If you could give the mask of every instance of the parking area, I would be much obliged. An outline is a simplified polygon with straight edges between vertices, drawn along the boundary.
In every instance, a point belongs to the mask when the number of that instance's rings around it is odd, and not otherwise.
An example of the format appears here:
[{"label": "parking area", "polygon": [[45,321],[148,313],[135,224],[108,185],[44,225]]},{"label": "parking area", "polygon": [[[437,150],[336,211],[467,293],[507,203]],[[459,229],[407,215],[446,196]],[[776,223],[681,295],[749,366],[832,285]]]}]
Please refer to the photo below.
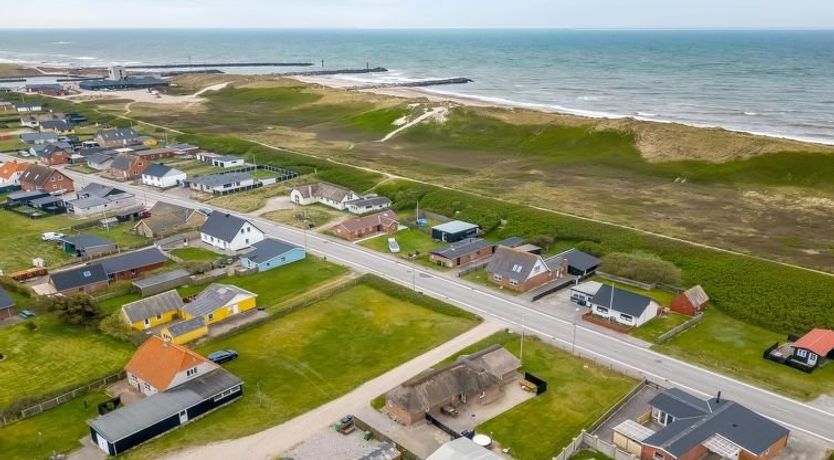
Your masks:
[{"label": "parking area", "polygon": [[391,460],[399,458],[394,452],[394,448],[392,444],[373,439],[365,439],[363,431],[358,430],[346,435],[341,434],[331,427],[329,427],[314,434],[301,444],[283,453],[279,458],[286,458],[296,460],[353,460],[368,458]]}]

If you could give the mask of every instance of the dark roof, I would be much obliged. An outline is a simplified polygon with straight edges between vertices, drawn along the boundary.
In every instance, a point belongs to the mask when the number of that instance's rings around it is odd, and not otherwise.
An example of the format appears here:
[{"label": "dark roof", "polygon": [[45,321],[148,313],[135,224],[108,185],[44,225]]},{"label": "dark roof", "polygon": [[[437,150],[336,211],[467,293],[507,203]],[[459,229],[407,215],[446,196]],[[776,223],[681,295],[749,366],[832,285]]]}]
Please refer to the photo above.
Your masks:
[{"label": "dark roof", "polygon": [[[641,316],[653,300],[644,296],[607,285],[602,285],[593,298],[593,303],[608,308],[636,317]],[[612,300],[612,288],[613,290],[613,307],[610,305]]]},{"label": "dark roof", "polygon": [[178,269],[167,272],[141,279],[133,281],[133,285],[140,289],[145,289],[161,284],[176,280],[184,280],[181,284],[185,284],[186,279],[190,276],[190,272],[184,269]]},{"label": "dark roof", "polygon": [[264,262],[286,253],[294,249],[300,249],[300,247],[287,242],[275,239],[267,238],[252,245],[253,250],[241,256],[256,263]]},{"label": "dark roof", "polygon": [[52,195],[34,199],[29,201],[29,205],[35,207],[42,207],[50,205],[57,203],[63,203],[64,199],[60,196],[50,196]]},{"label": "dark roof", "polygon": [[387,210],[364,216],[347,220],[336,226],[342,228],[348,232],[352,233],[376,226],[388,227],[398,223],[398,215],[393,211]]},{"label": "dark roof", "polygon": [[10,308],[14,306],[15,302],[11,299],[7,292],[0,286],[0,310],[5,310]]},{"label": "dark roof", "polygon": [[122,310],[127,318],[132,323],[139,322],[152,317],[169,312],[179,310],[183,305],[182,299],[176,290],[170,290],[123,305]]},{"label": "dark roof", "polygon": [[456,220],[437,225],[431,228],[435,230],[446,233],[455,234],[463,232],[467,232],[473,229],[480,228],[477,224]]},{"label": "dark roof", "polygon": [[103,198],[111,195],[128,193],[120,189],[110,186],[97,183],[91,183],[75,193],[80,197],[86,196],[93,197],[99,197]]},{"label": "dark roof", "polygon": [[134,140],[139,136],[133,129],[127,128],[119,128],[117,129],[110,129],[102,130],[98,131],[97,136],[99,136],[105,140]]},{"label": "dark roof", "polygon": [[212,188],[221,187],[225,185],[229,185],[254,179],[250,174],[243,172],[237,172],[233,173],[214,174],[197,177],[191,180],[190,182]]},{"label": "dark roof", "polygon": [[7,195],[7,199],[13,201],[26,201],[31,200],[37,198],[46,197],[50,196],[48,192],[41,190],[26,191],[20,190],[21,191],[12,192]]},{"label": "dark roof", "polygon": [[161,164],[155,164],[157,163],[149,165],[142,174],[153,177],[163,177],[169,172],[175,168],[169,166]]},{"label": "dark roof", "polygon": [[571,249],[559,254],[559,256],[566,258],[568,262],[569,266],[581,271],[589,270],[598,267],[600,264],[600,260],[593,256],[577,249]]},{"label": "dark roof", "polygon": [[240,230],[248,221],[230,214],[226,214],[219,212],[212,212],[202,226],[200,230],[201,232],[227,242],[232,240],[238,234]]},{"label": "dark roof", "polygon": [[63,175],[62,173],[53,168],[42,165],[32,164],[22,173],[19,179],[21,183],[26,182],[32,183],[36,186],[41,187],[47,183],[53,174],[58,174]]},{"label": "dark roof", "polygon": [[[660,448],[677,457],[688,453],[715,435],[719,435],[743,449],[756,455],[760,455],[780,439],[789,434],[787,429],[748,409],[732,401],[711,399],[709,402],[701,401],[709,407],[710,412],[692,417],[679,419],[643,441],[646,444]],[[697,399],[689,394],[689,399]]]},{"label": "dark roof", "polygon": [[700,416],[704,415],[710,412],[710,407],[708,402],[701,399],[677,388],[670,388],[659,394],[649,401],[649,405],[669,414],[678,419]]},{"label": "dark roof", "polygon": [[487,273],[496,274],[520,281],[528,279],[536,262],[543,261],[540,256],[506,247],[500,245],[496,250],[487,267]]},{"label": "dark roof", "polygon": [[514,236],[502,240],[497,242],[495,246],[504,246],[513,248],[522,245],[526,241],[523,237]]},{"label": "dark roof", "polygon": [[87,423],[108,441],[113,443],[161,421],[235,386],[239,385],[243,382],[236,376],[221,368],[217,368],[209,372],[163,392],[160,392],[102,416]]},{"label": "dark roof", "polygon": [[485,248],[492,247],[492,243],[480,238],[468,238],[463,240],[450,244],[443,248],[431,252],[431,254],[437,255],[449,259],[451,259],[479,251]]},{"label": "dark roof", "polygon": [[113,160],[110,166],[111,169],[127,171],[133,163],[140,159],[132,153],[123,153],[117,155]]},{"label": "dark roof", "polygon": [[64,120],[47,120],[39,122],[42,128],[50,129],[63,130],[68,130],[72,128],[72,124]]},{"label": "dark roof", "polygon": [[108,277],[101,263],[98,263],[90,265],[84,266],[60,272],[52,273],[50,276],[55,289],[60,292],[76,289],[103,281],[108,281]]},{"label": "dark roof", "polygon": [[204,318],[201,316],[187,320],[176,322],[166,327],[172,337],[178,337],[206,326]]},{"label": "dark roof", "polygon": [[345,202],[345,206],[365,207],[382,206],[390,206],[391,202],[389,198],[382,196],[370,196],[368,197],[362,197],[358,199]]},{"label": "dark roof", "polygon": [[113,274],[140,268],[165,262],[167,259],[163,253],[155,247],[148,248],[133,252],[121,254],[121,255],[105,259],[100,262],[107,274]]},{"label": "dark roof", "polygon": [[112,241],[93,235],[82,234],[77,236],[64,237],[63,240],[76,248],[77,250],[81,250],[95,247],[111,245],[115,245],[116,243]]},{"label": "dark roof", "polygon": [[22,142],[26,143],[40,141],[49,141],[54,142],[58,141],[58,134],[54,133],[22,133],[19,137]]}]

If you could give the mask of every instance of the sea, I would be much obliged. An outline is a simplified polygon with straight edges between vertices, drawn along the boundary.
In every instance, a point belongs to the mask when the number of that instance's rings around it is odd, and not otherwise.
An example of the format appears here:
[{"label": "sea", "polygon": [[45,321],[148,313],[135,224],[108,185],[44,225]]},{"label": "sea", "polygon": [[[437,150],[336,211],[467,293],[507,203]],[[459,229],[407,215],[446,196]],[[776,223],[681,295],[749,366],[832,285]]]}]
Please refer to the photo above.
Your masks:
[{"label": "sea", "polygon": [[0,30],[0,62],[28,62],[66,66],[146,65],[160,64],[221,63],[265,61],[314,63],[311,68],[227,68],[223,71],[239,73],[268,73],[301,70],[385,67],[388,73],[331,77],[369,83],[410,81],[463,76],[475,81],[469,84],[432,87],[430,91],[537,109],[597,117],[627,117],[664,122],[677,122],[699,126],[717,126],[732,130],[824,143],[834,145],[834,30],[452,30],[154,30],[128,29],[124,30]]}]

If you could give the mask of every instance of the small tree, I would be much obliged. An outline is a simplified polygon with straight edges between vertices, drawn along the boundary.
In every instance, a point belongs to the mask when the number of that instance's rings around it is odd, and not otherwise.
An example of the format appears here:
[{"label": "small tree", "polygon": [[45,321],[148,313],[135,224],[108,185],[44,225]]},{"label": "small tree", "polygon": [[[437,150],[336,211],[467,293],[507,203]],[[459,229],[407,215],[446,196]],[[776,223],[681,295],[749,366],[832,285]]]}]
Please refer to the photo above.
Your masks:
[{"label": "small tree", "polygon": [[95,303],[91,297],[85,294],[77,294],[69,296],[56,296],[48,297],[44,296],[38,297],[34,300],[32,306],[39,310],[53,312],[63,321],[70,324],[93,328],[98,326],[99,322],[104,315],[100,307]]},{"label": "small tree", "polygon": [[546,253],[549,250],[551,245],[555,242],[555,238],[553,236],[544,234],[539,234],[529,238],[529,243],[543,248]]},{"label": "small tree", "polygon": [[681,284],[682,270],[672,263],[653,254],[640,252],[632,253],[610,253],[602,258],[601,267],[602,271],[615,275],[646,283],[662,283],[676,285]]}]

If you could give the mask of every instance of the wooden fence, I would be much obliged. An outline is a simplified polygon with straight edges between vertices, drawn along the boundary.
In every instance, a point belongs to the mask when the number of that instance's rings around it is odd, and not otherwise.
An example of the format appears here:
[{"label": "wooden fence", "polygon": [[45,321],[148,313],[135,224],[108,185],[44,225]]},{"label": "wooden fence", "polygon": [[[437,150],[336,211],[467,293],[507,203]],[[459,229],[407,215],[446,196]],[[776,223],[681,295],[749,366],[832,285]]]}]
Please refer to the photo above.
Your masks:
[{"label": "wooden fence", "polygon": [[3,413],[0,417],[0,427],[23,419],[31,417],[70,401],[88,392],[93,389],[99,388],[125,378],[125,371],[120,372],[86,384],[61,394],[57,396],[45,399],[26,408],[10,413]]},{"label": "wooden fence", "polygon": [[692,327],[698,323],[703,319],[703,313],[700,313],[685,322],[664,333],[656,339],[656,343],[660,344],[665,342],[675,336]]}]

